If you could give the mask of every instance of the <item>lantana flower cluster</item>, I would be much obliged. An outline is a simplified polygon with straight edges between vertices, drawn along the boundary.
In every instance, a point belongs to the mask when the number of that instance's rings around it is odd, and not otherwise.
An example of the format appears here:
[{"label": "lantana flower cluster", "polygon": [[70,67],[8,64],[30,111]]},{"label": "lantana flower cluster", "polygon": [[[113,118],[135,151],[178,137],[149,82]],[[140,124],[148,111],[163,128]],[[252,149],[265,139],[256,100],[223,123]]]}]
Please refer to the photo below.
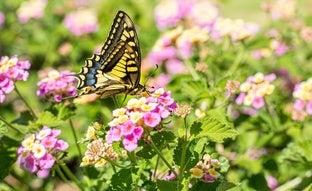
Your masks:
[{"label": "lantana flower cluster", "polygon": [[[293,105],[292,117],[295,121],[296,120],[304,119],[306,115],[312,115],[312,78],[311,78],[306,81],[296,84],[294,89],[293,96],[296,99]],[[296,117],[296,113],[300,113],[301,117],[301,118]]]},{"label": "lantana flower cluster", "polygon": [[138,145],[138,142],[142,137],[144,130],[150,131],[153,130],[158,130],[160,125],[162,121],[166,118],[176,109],[177,105],[174,100],[171,96],[171,92],[167,91],[167,92],[162,88],[156,90],[152,93],[150,97],[142,97],[138,99],[134,98],[130,99],[127,104],[126,107],[117,109],[113,111],[113,115],[114,119],[109,123],[110,129],[106,137],[107,143],[111,144],[110,143],[122,140],[124,147],[127,151],[132,151],[136,149]]},{"label": "lantana flower cluster", "polygon": [[29,60],[23,61],[18,60],[17,56],[14,56],[10,58],[7,56],[2,56],[0,60],[0,103],[3,103],[5,99],[6,94],[8,94],[13,91],[15,87],[14,84],[15,81],[20,80],[26,81],[28,79],[29,73],[28,71],[30,67],[31,66]]},{"label": "lantana flower cluster", "polygon": [[52,70],[48,72],[47,77],[44,78],[40,80],[37,84],[39,88],[37,91],[37,96],[42,97],[46,97],[44,98],[51,99],[52,97],[52,101],[57,102],[61,102],[64,97],[72,97],[77,95],[77,91],[74,82],[75,84],[75,78],[73,77],[71,72],[66,70],[60,72],[56,70]]},{"label": "lantana flower cluster", "polygon": [[264,98],[269,95],[273,93],[275,86],[271,83],[274,79],[275,81],[276,76],[274,73],[267,75],[265,75],[261,73],[258,73],[253,76],[248,77],[248,78],[245,82],[240,85],[240,90],[241,92],[236,99],[236,103],[239,105],[243,104],[243,105],[247,106],[251,106],[255,109],[259,109],[263,107],[265,105],[265,101]]},{"label": "lantana flower cluster", "polygon": [[101,137],[102,127],[99,123],[95,123],[91,126],[89,126],[87,131],[86,138],[87,141],[90,141],[87,146],[87,149],[84,156],[83,157],[80,166],[93,166],[97,168],[102,167],[107,163],[107,159],[114,161],[115,160],[119,158],[119,156],[117,152],[115,152],[111,144],[106,143]]},{"label": "lantana flower cluster", "polygon": [[220,173],[216,170],[220,167],[220,163],[218,159],[213,159],[209,154],[205,154],[201,160],[192,168],[191,167],[190,171],[194,178],[197,178],[207,183],[212,182],[213,182],[219,178],[220,177]]},{"label": "lantana flower cluster", "polygon": [[[166,31],[156,42],[152,50],[148,55],[147,59],[153,68],[154,64],[160,66],[164,66],[165,71],[169,74],[182,74],[189,73],[189,67],[184,61],[194,56],[196,51],[201,60],[208,56],[210,49],[204,44],[208,41],[213,41],[214,43],[218,43],[224,39],[230,38],[234,42],[245,40],[253,36],[258,32],[259,28],[258,26],[252,23],[247,23],[240,19],[235,20],[221,17],[220,10],[211,2],[207,0],[162,0],[157,6],[154,13],[156,22],[159,29],[171,28],[167,31]],[[159,83],[163,84],[161,80],[163,79],[159,77]],[[204,69],[208,67],[200,67]]]},{"label": "lantana flower cluster", "polygon": [[63,140],[56,138],[62,132],[57,129],[52,129],[46,126],[44,126],[40,131],[34,134],[30,134],[23,140],[21,145],[18,150],[18,154],[17,163],[19,164],[20,168],[24,168],[42,178],[48,177],[51,169],[57,161],[60,153],[68,148],[68,143]]},{"label": "lantana flower cluster", "polygon": [[75,36],[80,36],[84,34],[87,34],[95,32],[98,28],[98,21],[96,12],[88,9],[82,9],[70,13],[65,17],[64,21],[63,21],[66,28],[70,30]]},{"label": "lantana flower cluster", "polygon": [[18,8],[17,13],[19,20],[22,23],[27,23],[30,19],[35,18],[33,19],[38,19],[43,17],[45,8],[47,5],[47,1],[45,0],[28,0],[30,1],[26,1],[22,2],[21,6]]}]

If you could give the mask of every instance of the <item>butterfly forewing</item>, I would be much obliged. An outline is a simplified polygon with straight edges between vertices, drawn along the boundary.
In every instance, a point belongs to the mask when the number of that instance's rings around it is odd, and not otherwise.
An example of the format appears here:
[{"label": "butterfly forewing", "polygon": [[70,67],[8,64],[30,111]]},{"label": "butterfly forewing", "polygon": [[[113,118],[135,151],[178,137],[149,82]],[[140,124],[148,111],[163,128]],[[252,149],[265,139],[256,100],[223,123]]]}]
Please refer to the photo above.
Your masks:
[{"label": "butterfly forewing", "polygon": [[86,60],[84,66],[76,76],[78,80],[78,89],[84,89],[83,94],[95,93],[100,94],[102,98],[121,93],[130,93],[134,94],[138,89],[142,89],[144,87],[139,84],[140,78],[140,72],[141,58],[137,34],[133,23],[127,14],[121,11],[119,11],[116,16],[108,37],[103,46],[100,55],[95,54],[90,58]]}]

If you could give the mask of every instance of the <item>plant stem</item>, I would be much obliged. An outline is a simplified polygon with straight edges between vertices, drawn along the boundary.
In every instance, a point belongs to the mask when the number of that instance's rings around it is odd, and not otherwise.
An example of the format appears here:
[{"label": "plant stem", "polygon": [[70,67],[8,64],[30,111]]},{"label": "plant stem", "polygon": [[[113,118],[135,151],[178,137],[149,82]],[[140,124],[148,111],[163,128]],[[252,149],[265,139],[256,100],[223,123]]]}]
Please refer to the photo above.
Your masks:
[{"label": "plant stem", "polygon": [[63,163],[61,164],[59,164],[59,165],[65,173],[68,178],[69,176],[70,180],[71,180],[82,190],[84,190],[85,189],[81,182],[77,179],[67,166]]},{"label": "plant stem", "polygon": [[19,133],[22,133],[23,135],[23,132],[9,123],[10,122],[7,122],[3,116],[2,117],[0,113],[0,120],[4,123],[9,127]]},{"label": "plant stem", "polygon": [[37,119],[35,112],[34,112],[28,103],[23,97],[19,91],[16,85],[15,86],[15,91],[19,97],[25,104],[28,108],[35,120],[36,119]]},{"label": "plant stem", "polygon": [[265,108],[269,115],[269,117],[271,121],[273,128],[273,130],[277,130],[277,126],[274,119],[274,116],[276,116],[276,113],[272,111],[272,108],[271,110],[266,99],[264,97],[265,107]]},{"label": "plant stem", "polygon": [[175,176],[178,177],[178,175],[174,170],[172,167],[164,157],[160,151],[158,149],[152,140],[151,138],[150,140],[151,146],[155,151],[158,155],[163,161],[165,163],[172,173],[174,173]]},{"label": "plant stem", "polygon": [[186,122],[186,116],[184,119],[184,125],[185,133],[184,137],[182,150],[180,162],[180,166],[178,180],[179,181],[178,184],[178,190],[180,190],[181,183],[184,175],[185,162],[186,156],[186,151],[188,143],[187,138],[188,140],[188,130]]},{"label": "plant stem", "polygon": [[234,62],[231,67],[228,71],[225,76],[230,76],[236,71],[244,56],[245,50],[244,43],[243,45],[239,47],[239,51],[234,61]]},{"label": "plant stem", "polygon": [[71,119],[69,119],[70,127],[72,131],[74,137],[75,143],[76,146],[79,154],[80,160],[82,158],[82,154],[81,149],[78,143],[78,140],[76,132],[74,128],[73,123]]},{"label": "plant stem", "polygon": [[190,61],[191,60],[185,59],[184,61],[192,76],[195,81],[200,79],[199,75],[197,73],[194,68],[194,67]]}]

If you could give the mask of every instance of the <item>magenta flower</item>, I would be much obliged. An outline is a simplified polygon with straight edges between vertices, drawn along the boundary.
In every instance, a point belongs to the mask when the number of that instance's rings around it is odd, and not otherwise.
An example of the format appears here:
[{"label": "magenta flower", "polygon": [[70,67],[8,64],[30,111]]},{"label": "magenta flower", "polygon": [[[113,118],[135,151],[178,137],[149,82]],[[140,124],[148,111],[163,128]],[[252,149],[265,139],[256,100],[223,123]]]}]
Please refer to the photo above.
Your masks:
[{"label": "magenta flower", "polygon": [[75,36],[80,36],[84,34],[92,33],[98,29],[98,23],[97,16],[95,12],[90,10],[85,9],[83,10],[78,10],[70,13],[65,17],[64,22],[65,27],[71,31]]},{"label": "magenta flower", "polygon": [[164,0],[159,4],[157,6],[154,15],[156,23],[159,29],[163,29],[168,27],[172,27],[176,26],[177,23],[184,18],[191,9],[192,5],[193,4],[191,0]]},{"label": "magenta flower", "polygon": [[4,24],[5,20],[5,17],[3,13],[1,11],[0,14],[0,27]]},{"label": "magenta flower", "polygon": [[44,10],[47,4],[46,0],[30,0],[28,1],[24,1],[21,5],[17,11],[17,14],[20,22],[22,23],[26,23],[32,18],[37,19],[41,18],[44,14]]},{"label": "magenta flower", "polygon": [[59,72],[55,70],[52,70],[48,72],[47,77],[43,78],[36,84],[40,87],[37,91],[37,96],[42,97],[46,97],[44,98],[50,99],[54,102],[61,102],[64,97],[72,97],[77,95],[77,92],[74,84],[75,82],[75,78],[69,75],[73,74],[67,70]]},{"label": "magenta flower", "polygon": [[14,90],[15,86],[14,87],[14,82],[20,80],[26,81],[29,75],[28,71],[30,67],[30,62],[28,61],[19,61],[16,55],[10,58],[6,56],[2,56],[0,59],[0,103],[3,103],[5,99],[5,95],[8,94]]},{"label": "magenta flower", "polygon": [[110,129],[106,137],[107,144],[121,140],[126,150],[131,151],[135,150],[138,146],[138,142],[142,137],[145,129],[158,130],[162,120],[169,117],[170,113],[174,111],[177,107],[177,105],[171,97],[171,92],[166,92],[161,88],[153,92],[149,98],[142,97],[139,99],[130,99],[127,104],[126,108],[120,108],[113,111],[114,119],[109,123]]},{"label": "magenta flower", "polygon": [[55,137],[59,135],[59,130],[50,129],[46,125],[40,131],[34,134],[29,135],[22,141],[22,145],[18,149],[18,154],[17,163],[19,164],[20,168],[24,168],[41,178],[45,178],[49,176],[50,170],[54,165],[56,161],[58,154],[68,148],[68,143]]}]

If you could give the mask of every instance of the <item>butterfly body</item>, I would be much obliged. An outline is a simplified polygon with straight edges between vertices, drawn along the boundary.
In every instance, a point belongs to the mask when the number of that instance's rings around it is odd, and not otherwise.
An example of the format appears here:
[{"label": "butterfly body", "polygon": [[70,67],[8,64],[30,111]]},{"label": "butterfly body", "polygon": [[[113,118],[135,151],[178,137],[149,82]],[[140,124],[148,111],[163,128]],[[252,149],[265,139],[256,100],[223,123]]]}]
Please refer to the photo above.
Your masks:
[{"label": "butterfly body", "polygon": [[145,91],[145,87],[139,83],[140,81],[141,53],[140,52],[137,34],[133,23],[128,15],[122,11],[119,11],[115,18],[108,37],[103,46],[100,54],[95,54],[90,58],[86,59],[85,64],[79,73],[75,76],[78,80],[77,88],[82,90],[81,96],[82,95],[94,93],[99,94],[101,98],[106,98],[113,95],[124,93],[125,94],[136,95]]}]

